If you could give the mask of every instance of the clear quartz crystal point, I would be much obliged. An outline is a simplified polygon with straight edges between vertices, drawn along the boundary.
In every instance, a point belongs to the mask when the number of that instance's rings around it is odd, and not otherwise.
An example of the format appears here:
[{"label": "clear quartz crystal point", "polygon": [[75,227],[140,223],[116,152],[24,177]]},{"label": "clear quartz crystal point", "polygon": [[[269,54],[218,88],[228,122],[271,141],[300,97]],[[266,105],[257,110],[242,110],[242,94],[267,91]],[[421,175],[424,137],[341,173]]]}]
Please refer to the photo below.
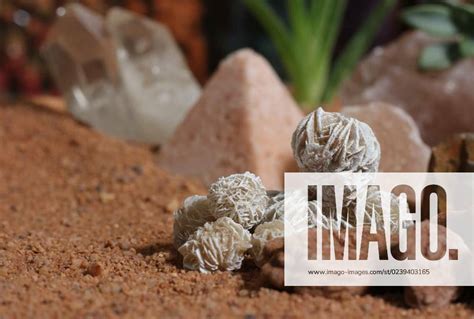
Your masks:
[{"label": "clear quartz crystal point", "polygon": [[70,111],[75,117],[108,134],[125,139],[154,144],[161,144],[168,139],[200,94],[200,88],[186,65],[184,58],[169,31],[160,24],[122,9],[114,8],[109,11],[105,20],[100,16],[78,4],[73,4],[66,7],[66,14],[58,19],[51,32],[44,48],[44,53],[56,82],[63,93]]}]

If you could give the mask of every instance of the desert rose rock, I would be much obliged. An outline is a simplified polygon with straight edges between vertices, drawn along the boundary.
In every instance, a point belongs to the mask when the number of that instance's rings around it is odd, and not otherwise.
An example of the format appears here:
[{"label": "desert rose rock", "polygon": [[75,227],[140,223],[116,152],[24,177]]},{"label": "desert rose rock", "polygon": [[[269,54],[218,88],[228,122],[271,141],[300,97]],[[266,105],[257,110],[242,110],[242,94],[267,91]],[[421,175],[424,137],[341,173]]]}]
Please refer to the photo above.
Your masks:
[{"label": "desert rose rock", "polygon": [[321,107],[306,116],[298,125],[293,134],[291,143],[295,159],[300,170],[307,172],[377,172],[380,159],[380,146],[372,130],[368,125],[353,118],[348,117],[336,112],[325,112]]},{"label": "desert rose rock", "polygon": [[263,252],[266,243],[272,239],[279,238],[284,236],[284,222],[280,220],[273,220],[275,221],[267,222],[263,223],[257,226],[252,236],[252,244],[251,253],[254,259],[255,265],[260,266],[266,262]]},{"label": "desert rose rock", "polygon": [[340,92],[340,97],[345,105],[358,105],[376,101],[384,101],[403,108],[411,115],[419,127],[421,136],[425,142],[432,146],[440,142],[451,134],[474,131],[474,113],[471,108],[474,103],[474,91],[472,85],[472,75],[474,71],[474,59],[464,59],[449,69],[441,72],[420,72],[417,68],[417,60],[422,48],[437,41],[419,32],[411,32],[404,35],[398,40],[384,48],[376,48],[360,65],[351,79],[346,82]]},{"label": "desert rose rock", "polygon": [[267,61],[251,50],[245,49],[233,54],[222,63],[214,76],[206,86],[200,99],[189,113],[172,138],[163,148],[158,159],[161,166],[175,173],[196,177],[208,184],[220,177],[249,170],[261,177],[266,188],[282,189],[283,181],[283,172],[296,168],[289,143],[294,129],[303,115]]},{"label": "desert rose rock", "polygon": [[178,250],[183,257],[183,266],[188,269],[195,270],[205,273],[212,272],[218,270],[230,271],[240,269],[246,251],[253,246],[250,243],[251,237],[250,233],[241,226],[227,217],[223,217],[211,223],[207,223],[203,226],[198,228]]},{"label": "desert rose rock", "polygon": [[109,11],[105,19],[79,4],[67,5],[65,15],[59,18],[50,33],[43,52],[53,75],[66,100],[68,108],[75,117],[101,131],[121,138],[154,144],[162,144],[170,137],[189,109],[200,95],[200,88],[187,67],[184,58],[169,31],[165,26],[122,9],[114,8]]},{"label": "desert rose rock", "polygon": [[342,113],[366,123],[371,127],[380,144],[381,150],[381,159],[379,169],[382,172],[425,172],[428,167],[428,163],[430,155],[430,149],[422,140],[417,126],[413,119],[403,109],[384,103],[372,103],[362,106],[351,106],[343,108]]}]

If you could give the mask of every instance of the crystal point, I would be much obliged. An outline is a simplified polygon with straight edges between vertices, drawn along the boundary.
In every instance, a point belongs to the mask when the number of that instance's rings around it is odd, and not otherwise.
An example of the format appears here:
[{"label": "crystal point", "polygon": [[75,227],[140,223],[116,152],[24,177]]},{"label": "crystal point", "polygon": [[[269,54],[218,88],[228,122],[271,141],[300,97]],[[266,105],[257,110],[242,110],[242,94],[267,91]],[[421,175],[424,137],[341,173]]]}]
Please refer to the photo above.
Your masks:
[{"label": "crystal point", "polygon": [[[44,54],[54,77],[66,100],[70,111],[76,118],[108,134],[125,139],[154,144],[161,144],[165,142],[200,95],[200,87],[186,65],[184,58],[172,36],[165,26],[122,9],[114,8],[109,11],[105,20],[100,16],[78,4],[67,5],[65,16],[59,17],[50,34],[44,49]],[[73,31],[74,37],[69,36]]]}]

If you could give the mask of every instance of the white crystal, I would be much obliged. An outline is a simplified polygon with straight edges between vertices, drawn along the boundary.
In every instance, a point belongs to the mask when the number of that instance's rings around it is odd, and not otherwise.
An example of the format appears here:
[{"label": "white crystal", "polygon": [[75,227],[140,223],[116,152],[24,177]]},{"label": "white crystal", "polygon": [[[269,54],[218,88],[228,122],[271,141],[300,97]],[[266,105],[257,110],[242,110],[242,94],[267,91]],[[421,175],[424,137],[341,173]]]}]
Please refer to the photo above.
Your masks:
[{"label": "white crystal", "polygon": [[229,217],[236,222],[241,225],[246,229],[250,229],[261,221],[264,216],[268,201],[267,193],[260,178],[254,174],[249,172],[239,174],[235,174],[225,177],[221,177],[214,183],[210,185],[208,198],[210,202],[210,206],[216,219],[223,217]]},{"label": "white crystal", "polygon": [[209,206],[210,206],[206,196],[193,195],[185,199],[183,206],[174,212],[173,234],[174,244],[177,249],[186,242],[191,234],[193,234],[197,229],[205,224],[205,223],[215,221],[215,219]]},{"label": "white crystal", "polygon": [[[66,14],[58,19],[50,35],[44,51],[54,77],[65,96],[70,112],[80,120],[106,133],[125,139],[154,144],[162,144],[169,138],[200,94],[200,88],[187,66],[183,56],[168,29],[160,24],[122,9],[114,8],[109,11],[105,20],[79,4],[73,4],[66,7]],[[70,33],[74,32],[75,36],[71,38]]]},{"label": "white crystal", "polygon": [[257,266],[261,267],[265,261],[264,258],[263,251],[266,243],[271,240],[277,238],[284,237],[284,222],[281,220],[272,220],[274,221],[264,223],[257,226],[252,236],[251,245],[252,243],[251,253]]},{"label": "white crystal", "polygon": [[321,107],[309,114],[300,122],[293,135],[292,142],[293,153],[299,167],[302,171],[311,172],[341,172],[345,171],[360,172],[377,172],[380,159],[380,146],[370,127],[366,124],[355,119],[347,117],[339,113],[335,113],[325,112]]},{"label": "white crystal", "polygon": [[203,273],[207,273],[219,270],[230,271],[240,269],[243,261],[245,252],[252,247],[251,242],[251,236],[248,231],[228,217],[223,217],[211,223],[207,223],[203,226],[198,228],[185,244],[182,245],[178,250],[183,257],[183,265],[185,269],[198,270]]}]

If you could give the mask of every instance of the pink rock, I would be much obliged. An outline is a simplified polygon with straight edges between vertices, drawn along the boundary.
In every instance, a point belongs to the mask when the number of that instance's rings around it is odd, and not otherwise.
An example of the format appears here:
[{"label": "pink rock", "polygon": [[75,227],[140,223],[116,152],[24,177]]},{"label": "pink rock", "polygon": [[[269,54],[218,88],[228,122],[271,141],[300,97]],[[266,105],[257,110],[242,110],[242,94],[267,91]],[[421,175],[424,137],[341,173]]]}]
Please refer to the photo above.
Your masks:
[{"label": "pink rock", "polygon": [[472,78],[474,71],[474,59],[466,59],[459,62],[452,67],[444,71],[434,72],[424,72],[418,71],[417,60],[422,49],[428,45],[438,41],[419,32],[409,32],[385,48],[376,48],[359,66],[352,78],[345,82],[340,92],[340,97],[345,105],[358,105],[378,101],[383,101],[401,107],[409,113],[418,125],[423,140],[431,146],[435,145],[444,140],[451,135],[457,133],[474,131],[474,113],[472,109],[474,102],[474,92]]},{"label": "pink rock", "polygon": [[303,115],[285,87],[266,60],[251,50],[243,49],[233,54],[226,59],[206,86],[200,99],[188,114],[169,142],[165,144],[158,157],[159,164],[164,168],[175,173],[200,179],[206,184],[214,182],[218,177],[246,171],[250,171],[260,176],[268,189],[282,189],[284,171],[296,171],[296,164],[293,158],[290,143],[293,131]]},{"label": "pink rock", "polygon": [[342,113],[348,116],[353,117],[368,124],[373,130],[381,146],[381,159],[379,171],[384,172],[426,172],[428,168],[428,164],[431,152],[429,147],[423,142],[415,122],[403,109],[384,103],[377,102],[361,106],[351,106],[343,108]]}]

